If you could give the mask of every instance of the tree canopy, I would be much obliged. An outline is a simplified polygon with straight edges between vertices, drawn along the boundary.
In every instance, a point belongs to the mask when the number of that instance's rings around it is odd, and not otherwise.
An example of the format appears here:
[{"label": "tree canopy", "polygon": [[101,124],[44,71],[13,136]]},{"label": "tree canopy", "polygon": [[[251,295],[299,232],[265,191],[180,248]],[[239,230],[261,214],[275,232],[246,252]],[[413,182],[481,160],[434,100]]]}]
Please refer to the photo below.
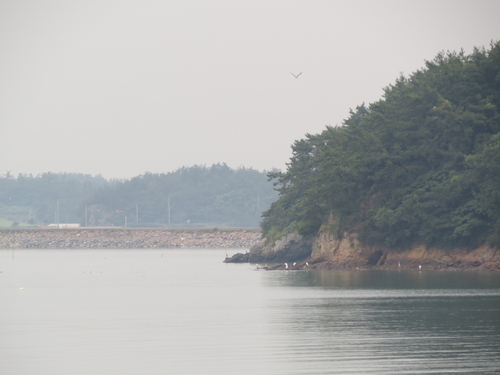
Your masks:
[{"label": "tree canopy", "polygon": [[285,172],[271,173],[280,196],[263,215],[262,227],[265,238],[275,239],[289,232],[296,232],[307,236],[315,234],[323,223],[330,222],[333,232],[340,236],[347,232],[356,233],[364,244],[403,248],[416,243],[443,246],[476,246],[483,243],[500,245],[500,43],[496,42],[489,49],[477,48],[470,54],[459,52],[440,53],[422,69],[406,77],[402,76],[385,89],[382,99],[367,106],[363,104],[350,112],[350,116],[339,127],[328,127],[320,134],[308,134],[292,146],[293,154]]},{"label": "tree canopy", "polygon": [[63,173],[45,173],[37,176],[20,175],[16,178],[8,174],[0,177],[0,217],[15,221],[34,224],[65,223],[78,223],[91,226],[165,226],[180,227],[199,226],[258,227],[261,212],[268,208],[277,195],[267,177],[267,172],[262,172],[249,168],[232,169],[225,164],[215,164],[210,167],[202,166],[183,167],[173,172],[159,174],[147,173],[127,180],[107,180],[100,176]]}]

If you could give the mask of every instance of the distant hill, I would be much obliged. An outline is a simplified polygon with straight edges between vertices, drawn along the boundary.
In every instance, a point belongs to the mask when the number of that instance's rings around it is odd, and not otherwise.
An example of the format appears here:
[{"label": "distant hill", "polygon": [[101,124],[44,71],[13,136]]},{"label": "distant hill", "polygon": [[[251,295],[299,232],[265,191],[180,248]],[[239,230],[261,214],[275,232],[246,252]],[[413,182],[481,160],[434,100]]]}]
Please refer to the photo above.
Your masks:
[{"label": "distant hill", "polygon": [[367,106],[362,104],[353,111],[340,127],[328,127],[320,134],[308,134],[292,146],[293,154],[287,171],[272,174],[279,189],[280,196],[263,215],[262,232],[271,241],[293,232],[308,236],[315,235],[321,226],[329,223],[330,231],[340,238],[346,233],[356,233],[362,244],[369,245],[381,245],[391,248],[407,248],[415,244],[448,247],[474,247],[485,243],[500,246],[500,42],[495,42],[487,49],[478,47],[469,55],[462,52],[439,53],[434,60],[426,62],[425,67],[406,77],[402,76],[386,88],[382,99]]},{"label": "distant hill", "polygon": [[12,176],[8,174],[0,177],[0,218],[5,219],[4,223],[18,222],[22,224],[45,225],[52,223],[77,223],[90,226],[189,227],[258,227],[261,219],[261,212],[268,209],[272,201],[277,200],[277,194],[268,180],[267,173],[245,168],[232,169],[225,164],[215,164],[210,167],[202,166],[183,167],[173,172],[159,174],[147,173],[130,179],[120,180],[107,180],[99,176],[62,173],[63,174],[47,173],[35,176],[27,175]]}]

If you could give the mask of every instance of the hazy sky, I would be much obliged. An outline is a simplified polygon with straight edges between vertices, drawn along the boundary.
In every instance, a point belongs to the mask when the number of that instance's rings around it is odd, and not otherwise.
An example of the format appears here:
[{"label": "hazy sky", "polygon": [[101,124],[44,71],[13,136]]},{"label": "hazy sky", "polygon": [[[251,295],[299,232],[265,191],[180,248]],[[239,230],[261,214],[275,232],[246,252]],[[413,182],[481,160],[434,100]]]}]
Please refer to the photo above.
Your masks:
[{"label": "hazy sky", "polygon": [[[464,49],[469,54],[474,46],[489,46],[491,40],[500,40],[500,1],[461,0],[405,1],[322,1],[272,0],[232,1],[104,0],[90,1],[0,0],[0,173],[78,172],[103,175],[108,178],[128,178],[147,172],[169,172],[181,167],[225,162],[232,167],[246,166],[260,170],[285,167],[291,155],[291,143],[309,133],[320,133],[327,124],[338,125],[349,116],[349,109],[381,98],[383,88],[394,82],[400,73],[409,74],[422,67],[440,51]],[[296,80],[290,73],[303,73]]]}]

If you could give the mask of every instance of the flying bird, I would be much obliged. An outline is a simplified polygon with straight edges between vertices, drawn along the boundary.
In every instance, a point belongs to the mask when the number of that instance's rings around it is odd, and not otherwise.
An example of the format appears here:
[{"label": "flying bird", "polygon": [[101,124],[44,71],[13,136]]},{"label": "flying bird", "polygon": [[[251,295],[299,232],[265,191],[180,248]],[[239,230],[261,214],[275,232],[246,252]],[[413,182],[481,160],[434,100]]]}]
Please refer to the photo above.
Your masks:
[{"label": "flying bird", "polygon": [[301,72],[297,74],[295,74],[291,72],[289,73],[292,74],[296,80],[301,74],[303,73]]}]

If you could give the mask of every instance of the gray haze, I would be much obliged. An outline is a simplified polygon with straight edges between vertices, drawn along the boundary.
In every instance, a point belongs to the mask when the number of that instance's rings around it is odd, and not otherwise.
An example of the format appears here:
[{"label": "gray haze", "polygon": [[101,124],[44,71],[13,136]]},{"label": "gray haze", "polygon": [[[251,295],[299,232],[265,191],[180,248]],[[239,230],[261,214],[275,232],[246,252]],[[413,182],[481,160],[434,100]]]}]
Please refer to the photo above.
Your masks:
[{"label": "gray haze", "polygon": [[[424,66],[424,61],[433,59],[439,51],[464,49],[468,53],[476,46],[489,46],[490,41],[500,39],[500,1],[295,1],[222,1],[110,0],[88,1],[2,0],[0,4],[0,173],[78,172],[103,175],[108,178],[127,178],[147,172],[167,172],[185,166],[223,162],[234,168],[241,166],[259,169],[284,168],[291,155],[291,143],[309,133],[319,133],[327,124],[338,125],[348,116],[350,108],[380,99],[384,88],[402,73],[407,75]],[[297,80],[289,73],[300,74]]]}]

